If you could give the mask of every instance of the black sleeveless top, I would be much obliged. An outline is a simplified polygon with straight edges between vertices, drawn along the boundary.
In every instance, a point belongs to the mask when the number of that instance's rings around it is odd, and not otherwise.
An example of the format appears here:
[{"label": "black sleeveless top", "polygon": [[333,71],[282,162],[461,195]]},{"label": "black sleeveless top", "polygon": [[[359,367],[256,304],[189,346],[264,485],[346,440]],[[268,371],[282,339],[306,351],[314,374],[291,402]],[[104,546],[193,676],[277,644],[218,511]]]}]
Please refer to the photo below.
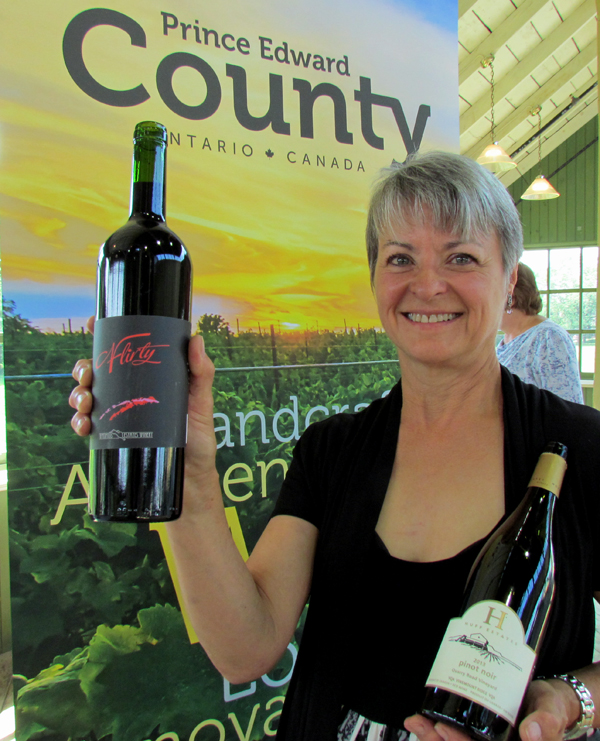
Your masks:
[{"label": "black sleeveless top", "polygon": [[404,719],[417,712],[423,697],[426,680],[449,621],[458,616],[462,599],[462,590],[457,588],[457,584],[465,585],[472,564],[487,538],[472,544],[453,557],[435,562],[411,562],[392,557],[378,535],[374,533],[364,572],[353,594],[348,595],[348,617],[352,634],[360,637],[346,655],[348,665],[342,674],[344,678],[343,697],[345,706],[374,721],[402,729]]},{"label": "black sleeveless top", "polygon": [[[292,515],[312,522],[319,530],[308,613],[297,660],[277,731],[277,741],[330,741],[336,737],[343,705],[390,726],[412,714],[448,620],[456,615],[466,578],[481,543],[474,544],[453,559],[431,564],[396,563],[375,547],[375,529],[392,471],[402,407],[402,389],[398,383],[386,398],[375,402],[358,414],[337,414],[309,426],[298,443],[273,515]],[[523,496],[540,453],[551,439],[568,445],[568,468],[555,512],[553,538],[555,549],[557,590],[536,674],[570,673],[592,661],[594,638],[593,591],[600,591],[600,454],[600,413],[524,383],[501,366],[504,407],[504,470],[506,515],[510,514]],[[385,717],[378,715],[386,703]]]}]

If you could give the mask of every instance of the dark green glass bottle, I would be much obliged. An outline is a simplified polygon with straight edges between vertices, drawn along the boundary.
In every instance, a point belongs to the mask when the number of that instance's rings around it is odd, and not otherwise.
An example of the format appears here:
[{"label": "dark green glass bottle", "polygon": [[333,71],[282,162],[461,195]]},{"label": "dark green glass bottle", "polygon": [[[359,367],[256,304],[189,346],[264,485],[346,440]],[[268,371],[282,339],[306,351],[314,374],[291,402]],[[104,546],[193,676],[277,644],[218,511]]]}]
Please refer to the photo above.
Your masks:
[{"label": "dark green glass bottle", "polygon": [[552,542],[552,521],[554,509],[566,468],[566,445],[553,442],[547,445],[538,462],[524,499],[514,512],[495,530],[481,550],[468,578],[459,617],[451,620],[428,679],[421,713],[432,720],[450,725],[481,741],[507,741],[517,724],[520,705],[535,668],[554,595],[554,560]]},{"label": "dark green glass bottle", "polygon": [[95,519],[123,521],[167,521],[179,517],[182,503],[184,452],[187,429],[187,346],[190,334],[192,279],[191,261],[183,243],[166,225],[165,217],[167,132],[163,124],[147,121],[135,126],[130,217],[126,224],[111,235],[101,247],[98,260],[96,322],[94,336],[94,366],[92,428],[90,443],[90,513]]}]

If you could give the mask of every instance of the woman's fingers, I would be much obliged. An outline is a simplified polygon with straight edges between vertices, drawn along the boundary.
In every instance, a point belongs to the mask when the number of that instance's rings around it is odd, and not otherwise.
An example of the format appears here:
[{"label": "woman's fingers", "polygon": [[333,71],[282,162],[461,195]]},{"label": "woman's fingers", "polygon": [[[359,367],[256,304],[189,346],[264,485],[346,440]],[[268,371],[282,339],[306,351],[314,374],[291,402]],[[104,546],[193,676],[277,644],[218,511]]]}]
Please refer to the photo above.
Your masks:
[{"label": "woman's fingers", "polygon": [[524,701],[524,718],[519,726],[519,735],[523,741],[562,741],[565,729],[578,719],[580,710],[579,701],[570,686],[561,680],[539,680],[531,683]]},{"label": "woman's fingers", "polygon": [[79,359],[73,369],[72,374],[73,378],[82,386],[91,387],[92,383],[92,359]]},{"label": "woman's fingers", "polygon": [[92,394],[89,387],[79,385],[72,390],[69,399],[69,404],[71,407],[84,414],[90,414],[92,410],[93,402]]},{"label": "woman's fingers", "polygon": [[562,741],[567,726],[563,719],[557,715],[555,709],[552,708],[548,710],[538,710],[525,718],[519,726],[519,734],[523,741]]},{"label": "woman's fingers", "polygon": [[417,737],[421,741],[470,741],[469,736],[463,732],[441,723],[436,723],[420,715],[415,715],[406,719],[404,723],[406,729]]},{"label": "woman's fingers", "polygon": [[71,425],[74,431],[80,436],[86,436],[90,434],[91,428],[91,423],[90,416],[93,404],[93,399],[91,391],[92,377],[92,359],[80,359],[75,365],[72,372],[73,378],[79,383],[71,392],[68,402],[70,406],[76,410],[76,414],[71,418]]},{"label": "woman's fingers", "polygon": [[76,434],[80,436],[86,436],[90,434],[91,430],[91,420],[89,414],[85,414],[78,412],[71,418],[71,425]]},{"label": "woman's fingers", "polygon": [[[519,726],[519,734],[522,741],[562,741],[565,729],[577,718],[578,712],[577,700],[574,694],[563,681],[534,681],[529,688],[524,703],[525,716]],[[441,723],[435,723],[419,714],[405,719],[405,728],[416,735],[420,741],[467,741],[468,736],[463,732]]]},{"label": "woman's fingers", "polygon": [[89,387],[80,385],[71,392],[69,399],[69,405],[73,408],[77,410],[71,420],[71,425],[74,431],[80,436],[86,436],[90,434],[91,428],[91,421],[90,416],[93,403],[93,398]]}]

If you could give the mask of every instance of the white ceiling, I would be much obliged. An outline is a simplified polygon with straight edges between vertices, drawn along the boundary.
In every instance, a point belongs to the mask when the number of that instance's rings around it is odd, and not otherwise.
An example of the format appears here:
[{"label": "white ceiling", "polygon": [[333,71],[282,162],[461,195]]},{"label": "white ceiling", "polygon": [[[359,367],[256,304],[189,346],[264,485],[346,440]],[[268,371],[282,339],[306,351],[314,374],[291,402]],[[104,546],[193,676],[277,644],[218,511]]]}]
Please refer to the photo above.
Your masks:
[{"label": "white ceiling", "polygon": [[598,113],[597,21],[595,0],[459,0],[459,53],[460,149],[463,154],[476,158],[491,140],[491,66],[482,67],[482,62],[493,54],[495,138],[518,163],[517,167],[499,177],[507,186],[536,164],[538,157],[538,116],[531,112],[537,107],[541,107],[542,157],[548,154]]}]

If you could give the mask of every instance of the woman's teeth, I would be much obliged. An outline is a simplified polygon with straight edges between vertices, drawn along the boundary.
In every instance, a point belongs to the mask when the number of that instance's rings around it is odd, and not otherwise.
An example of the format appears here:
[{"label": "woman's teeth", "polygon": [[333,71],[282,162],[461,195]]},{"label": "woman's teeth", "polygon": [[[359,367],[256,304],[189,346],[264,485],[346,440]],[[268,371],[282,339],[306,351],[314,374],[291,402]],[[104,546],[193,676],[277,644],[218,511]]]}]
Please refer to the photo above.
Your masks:
[{"label": "woman's teeth", "polygon": [[416,322],[426,323],[430,323],[443,322],[451,320],[459,316],[459,313],[443,314],[435,314],[429,315],[414,313],[408,313],[407,315],[410,320]]}]

